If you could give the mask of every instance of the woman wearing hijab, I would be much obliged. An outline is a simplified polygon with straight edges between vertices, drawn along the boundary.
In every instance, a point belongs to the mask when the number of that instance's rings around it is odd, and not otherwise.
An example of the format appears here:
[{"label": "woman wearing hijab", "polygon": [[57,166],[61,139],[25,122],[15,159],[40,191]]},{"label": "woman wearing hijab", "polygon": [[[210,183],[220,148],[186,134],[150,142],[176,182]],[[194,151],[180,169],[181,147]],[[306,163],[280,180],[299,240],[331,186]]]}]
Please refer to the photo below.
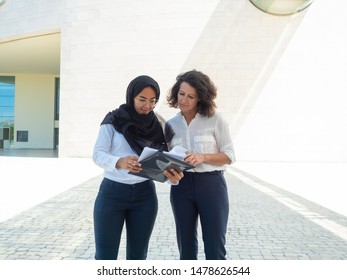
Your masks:
[{"label": "woman wearing hijab", "polygon": [[[155,186],[153,181],[145,178],[129,174],[129,172],[141,172],[141,165],[137,160],[145,146],[166,151],[167,147],[161,125],[153,109],[159,98],[160,92],[158,83],[151,77],[143,75],[132,80],[128,86],[126,94],[126,102],[117,109],[107,114],[101,124],[100,129],[93,153],[93,159],[96,164],[104,169],[104,176],[94,206],[94,229],[96,250],[95,259],[100,260],[112,260],[117,259],[121,236],[124,223],[126,224],[126,260],[144,260],[147,256],[148,246],[157,213],[158,204]],[[178,173],[172,168],[171,172],[163,171],[172,184],[182,179],[183,173]]]}]

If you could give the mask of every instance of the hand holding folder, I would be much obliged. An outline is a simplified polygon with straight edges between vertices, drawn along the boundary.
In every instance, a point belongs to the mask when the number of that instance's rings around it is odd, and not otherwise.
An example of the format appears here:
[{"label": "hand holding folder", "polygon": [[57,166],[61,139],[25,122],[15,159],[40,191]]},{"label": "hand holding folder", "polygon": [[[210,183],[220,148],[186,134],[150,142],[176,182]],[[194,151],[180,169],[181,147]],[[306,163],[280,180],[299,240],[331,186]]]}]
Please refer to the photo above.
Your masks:
[{"label": "hand holding folder", "polygon": [[194,166],[186,163],[183,161],[185,156],[185,149],[181,147],[175,147],[172,151],[168,152],[164,152],[154,149],[146,147],[141,154],[138,161],[141,165],[142,170],[139,172],[128,172],[130,174],[151,179],[157,181],[161,182],[165,182],[167,179],[163,172],[165,170],[169,170],[173,168],[178,172],[182,172],[186,170],[194,168]]}]

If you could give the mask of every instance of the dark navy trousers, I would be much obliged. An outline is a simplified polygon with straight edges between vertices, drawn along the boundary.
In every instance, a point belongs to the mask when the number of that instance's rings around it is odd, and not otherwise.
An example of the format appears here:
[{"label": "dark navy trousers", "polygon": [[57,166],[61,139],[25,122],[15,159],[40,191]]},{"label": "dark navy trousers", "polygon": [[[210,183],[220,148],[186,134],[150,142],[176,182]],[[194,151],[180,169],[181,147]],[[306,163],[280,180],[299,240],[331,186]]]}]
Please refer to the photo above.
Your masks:
[{"label": "dark navy trousers", "polygon": [[130,185],[120,183],[104,178],[101,183],[94,207],[94,230],[96,250],[95,259],[100,260],[113,260],[117,259],[121,236],[124,223],[126,224],[126,259],[131,260],[143,260],[147,258],[148,245],[158,210],[158,202],[154,182],[149,180],[138,184]]},{"label": "dark navy trousers", "polygon": [[181,260],[196,260],[198,253],[198,241],[197,236],[198,216],[200,218],[205,254],[207,260],[221,260],[226,259],[225,239],[229,210],[229,202],[226,182],[223,173],[219,171],[201,173],[185,172],[183,177],[177,186],[171,186],[171,193],[170,198],[175,220],[177,240]]}]

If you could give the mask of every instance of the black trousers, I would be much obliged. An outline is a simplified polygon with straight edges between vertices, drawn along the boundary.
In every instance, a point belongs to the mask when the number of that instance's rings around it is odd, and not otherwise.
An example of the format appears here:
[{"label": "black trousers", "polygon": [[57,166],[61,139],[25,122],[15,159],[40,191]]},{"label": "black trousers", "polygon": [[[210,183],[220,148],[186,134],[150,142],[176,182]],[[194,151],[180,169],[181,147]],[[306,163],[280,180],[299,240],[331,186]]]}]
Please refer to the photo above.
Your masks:
[{"label": "black trousers", "polygon": [[229,202],[226,182],[223,173],[218,171],[201,173],[185,172],[185,173],[178,186],[171,186],[171,194],[170,198],[175,220],[177,240],[181,260],[196,260],[198,253],[198,245],[197,234],[198,218],[200,215],[200,220],[203,238],[206,260],[219,260],[226,259],[225,239],[229,210]]},{"label": "black trousers", "polygon": [[117,259],[121,236],[124,223],[126,224],[126,259],[131,260],[143,260],[147,258],[148,245],[158,210],[158,202],[154,182],[149,180],[138,184],[130,185],[120,183],[104,178],[101,184],[94,206],[94,230],[96,250],[95,259],[100,260],[112,260]]}]

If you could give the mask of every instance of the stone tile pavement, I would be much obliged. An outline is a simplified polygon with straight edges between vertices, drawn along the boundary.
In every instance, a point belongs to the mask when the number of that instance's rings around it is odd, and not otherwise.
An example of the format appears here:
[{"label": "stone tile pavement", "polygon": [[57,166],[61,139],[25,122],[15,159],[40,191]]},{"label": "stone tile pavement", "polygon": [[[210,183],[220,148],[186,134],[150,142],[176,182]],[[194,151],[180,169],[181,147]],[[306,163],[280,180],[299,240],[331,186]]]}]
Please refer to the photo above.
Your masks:
[{"label": "stone tile pavement", "polygon": [[[332,211],[289,192],[261,180],[236,168],[232,167],[225,175],[229,186],[230,215],[227,233],[227,245],[228,259],[246,260],[347,260],[347,217]],[[102,176],[98,176],[73,187],[7,220],[0,223],[0,260],[84,260],[93,259],[94,253],[93,225],[92,220],[93,204]],[[159,204],[159,211],[155,227],[152,236],[148,255],[148,259],[155,260],[178,260],[178,254],[175,237],[174,223],[169,200],[169,186],[157,183],[157,189]],[[125,238],[122,238],[119,259],[125,259]],[[200,238],[199,245],[199,259],[204,259],[202,243]]]}]

